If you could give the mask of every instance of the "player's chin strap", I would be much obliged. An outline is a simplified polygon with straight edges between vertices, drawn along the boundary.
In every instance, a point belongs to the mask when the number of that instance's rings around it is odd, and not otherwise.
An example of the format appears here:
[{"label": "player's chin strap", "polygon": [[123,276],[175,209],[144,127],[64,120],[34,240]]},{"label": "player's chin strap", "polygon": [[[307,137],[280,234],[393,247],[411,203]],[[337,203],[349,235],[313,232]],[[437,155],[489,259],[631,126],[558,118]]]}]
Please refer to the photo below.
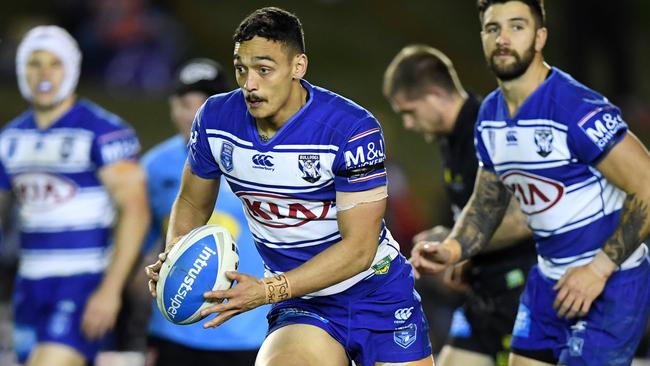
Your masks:
[{"label": "player's chin strap", "polygon": [[291,289],[290,284],[288,280],[284,274],[279,274],[281,275],[276,275],[262,279],[262,281],[265,287],[266,301],[267,304],[272,304],[280,302],[291,298]]}]

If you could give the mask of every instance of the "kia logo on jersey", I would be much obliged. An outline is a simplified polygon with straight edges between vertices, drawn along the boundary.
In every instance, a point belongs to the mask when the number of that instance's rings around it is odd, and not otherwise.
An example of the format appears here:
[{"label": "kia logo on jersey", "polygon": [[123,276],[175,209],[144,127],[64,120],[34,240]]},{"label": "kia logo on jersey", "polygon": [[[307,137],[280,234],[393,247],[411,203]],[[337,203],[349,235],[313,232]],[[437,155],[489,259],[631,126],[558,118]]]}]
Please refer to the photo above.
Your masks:
[{"label": "kia logo on jersey", "polygon": [[520,171],[513,171],[502,176],[503,182],[512,192],[518,201],[523,212],[529,215],[541,213],[551,208],[560,200],[564,193],[564,187],[562,183],[526,172]]},{"label": "kia logo on jersey", "polygon": [[25,209],[39,210],[40,211],[53,209],[73,198],[77,189],[75,183],[65,178],[50,174],[41,173],[18,174],[14,179],[15,192],[18,199],[25,205]]},{"label": "kia logo on jersey", "polygon": [[266,226],[274,228],[286,228],[302,226],[310,221],[324,219],[327,215],[331,207],[331,201],[310,201],[297,199],[289,196],[259,192],[238,192],[237,195],[242,201],[249,217],[258,222]]}]

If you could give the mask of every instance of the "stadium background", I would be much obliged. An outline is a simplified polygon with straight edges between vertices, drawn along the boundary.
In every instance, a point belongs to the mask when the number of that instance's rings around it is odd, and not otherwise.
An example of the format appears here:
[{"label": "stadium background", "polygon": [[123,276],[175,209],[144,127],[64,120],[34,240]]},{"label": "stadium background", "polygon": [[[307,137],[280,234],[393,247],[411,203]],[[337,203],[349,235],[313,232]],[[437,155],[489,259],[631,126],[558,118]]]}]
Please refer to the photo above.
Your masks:
[{"label": "stadium background", "polygon": [[[168,116],[167,98],[173,78],[173,70],[190,57],[208,57],[220,61],[234,86],[231,62],[233,31],[240,21],[255,8],[273,5],[295,12],[303,22],[309,59],[308,80],[353,99],[373,112],[384,126],[390,163],[389,172],[391,199],[388,215],[389,226],[404,246],[418,230],[440,222],[450,223],[450,219],[439,178],[440,174],[436,148],[426,145],[418,134],[403,131],[399,120],[381,94],[383,70],[402,46],[412,43],[425,43],[441,49],[453,60],[466,89],[485,95],[496,87],[495,79],[486,68],[479,37],[479,24],[474,0],[304,0],[300,1],[132,0],[24,0],[4,3],[0,16],[0,126],[27,108],[16,87],[14,59],[17,45],[26,30],[37,24],[58,24],[69,30],[80,43],[84,56],[79,93],[121,116],[135,127],[143,144],[143,151],[175,133]],[[620,0],[616,2],[597,0],[546,0],[550,36],[545,51],[546,60],[607,96],[623,109],[623,116],[637,135],[650,147],[650,32],[650,2],[642,0]],[[3,325],[7,306],[0,309],[0,334],[8,334]],[[7,297],[6,275],[0,274],[2,299]],[[436,324],[439,333],[444,335],[447,324]],[[449,316],[448,309],[436,316],[436,321]],[[442,296],[436,296],[435,303],[451,301]],[[0,365],[2,356],[5,338],[0,346]]]}]

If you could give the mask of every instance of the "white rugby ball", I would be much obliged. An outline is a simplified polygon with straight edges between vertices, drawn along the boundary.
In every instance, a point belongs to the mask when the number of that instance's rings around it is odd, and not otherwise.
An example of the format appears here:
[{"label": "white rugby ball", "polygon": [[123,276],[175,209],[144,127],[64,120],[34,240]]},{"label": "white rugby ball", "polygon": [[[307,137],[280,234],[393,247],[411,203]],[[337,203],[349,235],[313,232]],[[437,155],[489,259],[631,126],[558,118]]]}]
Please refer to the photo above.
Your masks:
[{"label": "white rugby ball", "polygon": [[159,279],[156,287],[158,308],[167,320],[177,324],[190,324],[201,320],[200,311],[215,304],[204,299],[203,292],[217,290],[225,290],[231,287],[232,283],[226,276],[224,272],[237,270],[239,262],[237,246],[227,229],[214,225],[206,225],[194,229],[178,241],[171,249],[159,272]]}]

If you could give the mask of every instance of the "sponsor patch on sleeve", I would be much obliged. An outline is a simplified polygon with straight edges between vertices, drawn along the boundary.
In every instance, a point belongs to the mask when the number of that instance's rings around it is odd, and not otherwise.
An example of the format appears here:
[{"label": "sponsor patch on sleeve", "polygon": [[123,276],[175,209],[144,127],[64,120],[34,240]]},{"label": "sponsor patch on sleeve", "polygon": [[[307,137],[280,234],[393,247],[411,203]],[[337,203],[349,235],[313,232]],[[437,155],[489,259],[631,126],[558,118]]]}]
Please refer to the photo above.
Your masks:
[{"label": "sponsor patch on sleeve", "polygon": [[140,145],[138,140],[133,131],[129,129],[130,130],[119,130],[99,137],[98,142],[100,146],[100,151],[103,163],[106,164],[110,164],[117,161],[135,159],[140,149]]},{"label": "sponsor patch on sleeve", "polygon": [[585,115],[577,124],[587,136],[600,150],[604,150],[623,132],[627,129],[627,125],[623,120],[619,111],[613,108],[600,107]]},{"label": "sponsor patch on sleeve", "polygon": [[364,141],[363,143],[350,146],[344,151],[345,169],[339,175],[346,177],[350,183],[365,181],[379,176],[380,175],[385,175],[384,164],[385,157],[383,141],[380,134],[378,138]]}]

